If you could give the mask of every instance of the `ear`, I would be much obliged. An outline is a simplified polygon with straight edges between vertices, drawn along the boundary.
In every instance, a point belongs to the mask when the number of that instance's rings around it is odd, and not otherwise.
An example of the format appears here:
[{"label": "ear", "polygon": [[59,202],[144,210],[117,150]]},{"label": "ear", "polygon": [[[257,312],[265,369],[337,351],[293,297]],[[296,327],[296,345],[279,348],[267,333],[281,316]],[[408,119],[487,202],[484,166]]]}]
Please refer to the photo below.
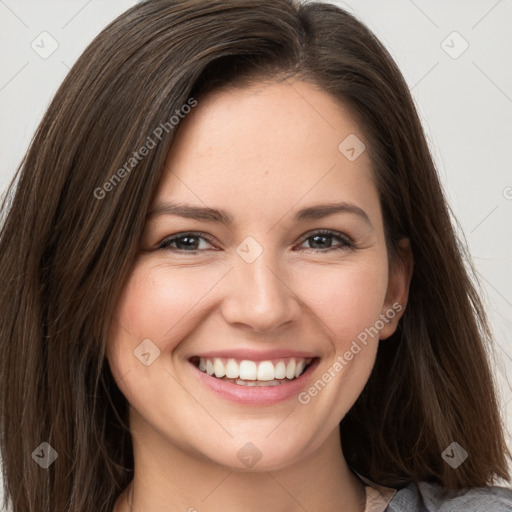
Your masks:
[{"label": "ear", "polygon": [[397,249],[398,257],[392,266],[389,273],[388,286],[385,299],[380,317],[383,321],[384,327],[380,330],[379,339],[384,340],[393,334],[396,330],[399,320],[405,311],[407,303],[410,283],[413,271],[413,256],[409,238],[402,238],[397,245]]}]

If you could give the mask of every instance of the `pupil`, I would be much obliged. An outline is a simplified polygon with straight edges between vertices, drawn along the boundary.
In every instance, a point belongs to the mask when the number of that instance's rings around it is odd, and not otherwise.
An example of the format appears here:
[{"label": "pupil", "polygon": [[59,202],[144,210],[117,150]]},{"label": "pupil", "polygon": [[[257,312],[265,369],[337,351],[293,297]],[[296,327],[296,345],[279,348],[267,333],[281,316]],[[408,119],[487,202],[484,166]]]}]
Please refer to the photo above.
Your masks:
[{"label": "pupil", "polygon": [[[190,248],[197,245],[197,238],[193,236],[183,236],[176,240],[177,246],[180,245]],[[313,240],[312,247],[317,248],[322,246],[322,242],[318,240],[324,240],[325,244],[325,239],[329,238],[329,235],[313,235]]]},{"label": "pupil", "polygon": [[314,240],[312,245],[316,248],[317,242],[316,240],[319,238],[324,239],[328,237],[327,235],[314,235],[313,237],[313,241]]},{"label": "pupil", "polygon": [[[190,236],[183,236],[176,240],[177,245],[182,245],[189,248],[196,245],[197,244],[196,239],[196,237]],[[186,242],[181,242],[183,241],[188,241]]]}]

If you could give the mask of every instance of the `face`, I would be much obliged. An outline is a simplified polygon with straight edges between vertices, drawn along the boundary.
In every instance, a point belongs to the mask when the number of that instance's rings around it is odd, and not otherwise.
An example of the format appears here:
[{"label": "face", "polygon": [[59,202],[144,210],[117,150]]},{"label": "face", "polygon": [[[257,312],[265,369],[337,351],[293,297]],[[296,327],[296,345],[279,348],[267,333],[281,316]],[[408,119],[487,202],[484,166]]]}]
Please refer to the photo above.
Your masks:
[{"label": "face", "polygon": [[284,467],[316,452],[337,430],[338,424],[359,396],[371,373],[379,341],[392,334],[405,305],[408,283],[405,271],[389,272],[381,211],[367,150],[359,153],[366,138],[347,110],[319,88],[304,82],[290,81],[215,92],[203,98],[182,122],[145,227],[139,254],[117,305],[107,349],[109,364],[117,383],[130,404],[130,425],[140,441],[226,466],[243,470],[268,470]]}]

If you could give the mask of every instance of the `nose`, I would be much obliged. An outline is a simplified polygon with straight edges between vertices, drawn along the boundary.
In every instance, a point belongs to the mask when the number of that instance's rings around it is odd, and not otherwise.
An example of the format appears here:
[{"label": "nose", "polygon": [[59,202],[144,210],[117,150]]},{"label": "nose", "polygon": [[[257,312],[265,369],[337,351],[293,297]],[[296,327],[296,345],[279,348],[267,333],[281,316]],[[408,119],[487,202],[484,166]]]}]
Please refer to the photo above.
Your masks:
[{"label": "nose", "polygon": [[257,332],[272,332],[284,324],[291,323],[299,317],[300,307],[299,299],[289,285],[284,269],[276,261],[269,250],[263,252],[257,259],[249,263],[236,254],[234,258],[234,268],[229,274],[222,306],[223,317],[230,324],[244,327]]}]

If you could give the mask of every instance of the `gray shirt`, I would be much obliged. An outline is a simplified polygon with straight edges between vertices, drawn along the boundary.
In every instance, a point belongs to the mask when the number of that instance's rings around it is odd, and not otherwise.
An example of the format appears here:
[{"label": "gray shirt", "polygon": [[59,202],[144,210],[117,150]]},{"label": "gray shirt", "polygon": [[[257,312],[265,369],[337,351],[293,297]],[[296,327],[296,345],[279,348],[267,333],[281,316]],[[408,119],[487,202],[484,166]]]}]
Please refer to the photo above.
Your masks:
[{"label": "gray shirt", "polygon": [[498,486],[478,487],[447,491],[440,484],[428,482],[412,482],[397,489],[377,484],[350,468],[359,479],[365,484],[366,496],[366,505],[365,512],[512,512],[512,489]]},{"label": "gray shirt", "polygon": [[496,486],[478,487],[448,492],[443,490],[441,486],[435,483],[419,482],[418,484],[411,482],[408,486],[398,489],[385,510],[387,512],[512,512],[512,489]]}]

